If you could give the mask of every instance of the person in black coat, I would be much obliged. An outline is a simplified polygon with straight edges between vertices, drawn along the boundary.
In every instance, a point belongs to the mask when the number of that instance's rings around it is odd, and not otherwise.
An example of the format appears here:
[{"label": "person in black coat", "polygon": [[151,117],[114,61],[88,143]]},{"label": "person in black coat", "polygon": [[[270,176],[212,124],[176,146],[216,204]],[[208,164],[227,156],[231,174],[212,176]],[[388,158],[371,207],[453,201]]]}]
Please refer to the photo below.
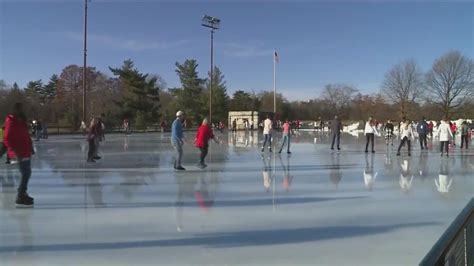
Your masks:
[{"label": "person in black coat", "polygon": [[340,150],[340,137],[342,130],[342,124],[337,115],[335,115],[334,120],[333,119],[330,123],[330,127],[332,136],[332,139],[331,150],[334,150],[334,145],[337,139],[337,149]]},{"label": "person in black coat", "polygon": [[421,121],[418,123],[417,128],[417,132],[419,136],[419,140],[421,149],[428,149],[427,144],[428,127],[428,123],[426,121],[424,116]]}]

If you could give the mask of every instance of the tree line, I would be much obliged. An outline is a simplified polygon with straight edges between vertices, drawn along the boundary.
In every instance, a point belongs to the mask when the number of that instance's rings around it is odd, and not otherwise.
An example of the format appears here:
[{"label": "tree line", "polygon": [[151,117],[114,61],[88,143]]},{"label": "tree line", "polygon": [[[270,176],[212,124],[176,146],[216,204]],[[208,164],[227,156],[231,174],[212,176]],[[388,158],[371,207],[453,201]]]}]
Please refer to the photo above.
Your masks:
[{"label": "tree line", "polygon": [[[378,92],[370,94],[364,94],[352,85],[335,83],[325,85],[319,96],[306,101],[289,101],[283,94],[277,93],[277,117],[281,119],[309,120],[330,119],[337,113],[342,119],[354,121],[365,120],[370,114],[379,120],[399,119],[405,115],[416,120],[423,116],[437,120],[445,116],[452,118],[474,118],[474,61],[457,51],[451,51],[435,60],[431,69],[424,74],[414,59],[402,61],[388,70]],[[190,59],[175,64],[175,71],[181,83],[180,87],[168,88],[162,77],[156,74],[143,73],[136,68],[133,61],[128,58],[120,67],[109,67],[111,77],[93,67],[86,68],[87,82],[87,116],[104,114],[109,125],[118,127],[123,119],[128,118],[136,128],[165,121],[170,122],[174,119],[177,110],[183,110],[187,115],[189,125],[195,125],[209,114],[210,71],[204,79],[198,74],[198,64],[196,60]],[[29,117],[39,119],[48,123],[64,127],[79,128],[82,116],[82,90],[83,68],[76,65],[68,65],[58,74],[53,74],[47,82],[37,80],[29,81],[25,88],[21,88],[15,83],[9,85],[0,79],[0,117],[4,118],[15,102],[23,102]],[[212,86],[212,104],[213,122],[221,121],[227,122],[228,111],[250,111],[273,112],[273,92],[269,91],[251,92],[238,89],[229,97],[224,74],[216,66],[213,71]]]}]

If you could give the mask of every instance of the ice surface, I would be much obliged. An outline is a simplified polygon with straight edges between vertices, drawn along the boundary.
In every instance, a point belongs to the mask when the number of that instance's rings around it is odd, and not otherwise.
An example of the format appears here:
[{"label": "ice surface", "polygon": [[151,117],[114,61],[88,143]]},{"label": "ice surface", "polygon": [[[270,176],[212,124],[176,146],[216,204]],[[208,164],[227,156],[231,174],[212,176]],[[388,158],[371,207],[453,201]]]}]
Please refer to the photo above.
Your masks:
[{"label": "ice surface", "polygon": [[301,265],[414,265],[419,262],[474,193],[474,152],[454,148],[449,158],[440,158],[437,141],[429,152],[422,152],[416,142],[411,157],[396,157],[394,148],[385,146],[382,138],[377,138],[376,154],[364,154],[365,138],[343,134],[340,153],[330,153],[327,134],[300,131],[292,139],[291,156],[266,153],[262,155],[258,146],[262,136],[240,132],[235,135],[217,134],[223,144],[212,144],[207,169],[199,170],[196,165],[200,153],[193,146],[194,132],[188,132],[183,165],[187,172],[175,172],[172,168],[173,151],[167,133],[134,134],[128,137],[121,135],[109,135],[101,147],[102,160],[95,164],[85,164],[87,148],[82,136],[54,136],[36,143],[37,154],[33,161],[33,174],[28,192],[35,198],[35,209],[16,209],[14,203],[16,186],[19,180],[17,166],[0,166],[0,265]]}]

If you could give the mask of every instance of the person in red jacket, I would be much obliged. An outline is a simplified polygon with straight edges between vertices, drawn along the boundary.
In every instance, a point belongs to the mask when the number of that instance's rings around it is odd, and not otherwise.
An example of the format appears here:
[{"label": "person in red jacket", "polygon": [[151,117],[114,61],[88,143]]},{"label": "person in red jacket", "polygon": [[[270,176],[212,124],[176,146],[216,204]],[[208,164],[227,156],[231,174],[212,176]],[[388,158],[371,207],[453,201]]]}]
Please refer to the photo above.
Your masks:
[{"label": "person in red jacket", "polygon": [[27,190],[28,182],[31,176],[31,155],[33,154],[31,138],[29,134],[26,116],[23,111],[22,103],[15,103],[11,114],[6,117],[5,125],[4,142],[8,149],[8,158],[16,158],[19,164],[19,168],[21,175],[21,180],[18,188],[18,192],[16,202],[17,206],[22,207],[28,207],[34,205],[34,199],[27,194]]},{"label": "person in red jacket", "polygon": [[212,130],[210,126],[208,124],[208,120],[204,119],[201,126],[199,127],[195,140],[195,145],[200,149],[201,153],[200,157],[200,161],[198,165],[201,169],[203,169],[207,166],[204,161],[204,160],[207,155],[208,151],[209,141],[210,139],[214,139],[214,135]]},{"label": "person in red jacket", "polygon": [[450,125],[451,131],[453,136],[452,141],[453,146],[456,146],[455,139],[456,141],[457,127],[457,126],[455,122],[451,122],[453,123],[450,122]]}]

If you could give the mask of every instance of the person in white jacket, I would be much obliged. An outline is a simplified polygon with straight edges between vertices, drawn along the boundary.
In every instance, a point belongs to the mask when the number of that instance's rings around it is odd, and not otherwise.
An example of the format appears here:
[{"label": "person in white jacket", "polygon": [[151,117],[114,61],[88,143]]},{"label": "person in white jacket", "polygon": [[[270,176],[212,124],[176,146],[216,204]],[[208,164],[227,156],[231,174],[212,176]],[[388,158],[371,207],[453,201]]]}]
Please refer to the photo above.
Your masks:
[{"label": "person in white jacket", "polygon": [[372,117],[369,117],[368,121],[365,124],[364,134],[366,135],[366,144],[365,153],[368,153],[368,150],[369,142],[371,142],[372,153],[375,153],[374,146],[374,141],[375,135],[377,132],[375,122]]},{"label": "person in white jacket", "polygon": [[440,143],[440,148],[441,156],[443,156],[443,147],[446,153],[447,154],[445,155],[449,157],[448,150],[449,146],[449,142],[453,137],[450,126],[449,125],[448,119],[444,118],[446,119],[442,120],[440,126],[439,124],[438,132],[438,136]]},{"label": "person in white jacket", "polygon": [[402,123],[400,125],[400,130],[399,128],[400,133],[400,137],[401,141],[399,147],[398,146],[397,156],[400,156],[400,152],[402,147],[407,143],[408,147],[408,156],[411,156],[411,142],[412,138],[414,141],[414,132],[413,128],[409,119],[404,118]]},{"label": "person in white jacket", "polygon": [[269,151],[272,152],[272,125],[273,123],[268,114],[267,117],[265,121],[263,123],[264,128],[263,129],[264,141],[262,147],[261,152],[264,152],[266,143],[269,143]]}]

